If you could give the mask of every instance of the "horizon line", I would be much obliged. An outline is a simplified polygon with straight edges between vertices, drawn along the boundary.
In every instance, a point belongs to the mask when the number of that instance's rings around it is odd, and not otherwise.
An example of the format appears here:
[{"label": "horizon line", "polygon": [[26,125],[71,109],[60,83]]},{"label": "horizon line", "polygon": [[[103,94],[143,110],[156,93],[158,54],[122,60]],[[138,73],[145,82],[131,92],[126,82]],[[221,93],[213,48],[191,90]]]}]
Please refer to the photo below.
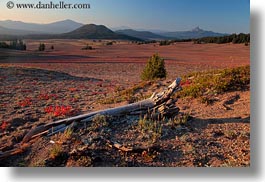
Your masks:
[{"label": "horizon line", "polygon": [[148,31],[152,32],[152,30],[154,30],[164,32],[173,32],[190,31],[196,28],[199,28],[205,31],[212,31],[216,33],[229,34],[239,34],[241,33],[250,34],[250,32],[235,32],[231,33],[223,32],[216,32],[212,30],[207,30],[200,27],[202,26],[197,25],[190,29],[182,30],[168,30],[156,28],[133,28],[130,26],[125,25],[115,26],[107,26],[103,24],[91,23],[93,22],[89,23],[79,22],[79,21],[71,19],[68,18],[68,19],[55,20],[50,22],[42,23],[34,22],[30,22],[18,20],[7,19],[1,20],[0,18],[0,21],[8,21],[19,22],[32,24],[45,25],[54,23],[58,22],[67,21],[72,21],[76,23],[79,23],[85,25],[93,24],[97,25],[101,25],[105,26],[110,29],[115,29],[119,27],[128,27],[124,29],[118,29],[120,30],[124,30],[129,29],[139,31]]}]

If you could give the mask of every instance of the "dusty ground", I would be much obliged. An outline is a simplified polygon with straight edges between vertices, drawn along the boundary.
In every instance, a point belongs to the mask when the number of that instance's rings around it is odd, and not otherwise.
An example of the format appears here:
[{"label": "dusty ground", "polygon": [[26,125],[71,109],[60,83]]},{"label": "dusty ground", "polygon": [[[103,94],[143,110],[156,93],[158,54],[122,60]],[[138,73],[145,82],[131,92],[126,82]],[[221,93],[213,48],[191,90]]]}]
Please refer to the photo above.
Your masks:
[{"label": "dusty ground", "polygon": [[[179,43],[168,46],[160,46],[157,44],[147,44],[139,45],[126,42],[117,42],[111,46],[105,46],[106,41],[100,42],[96,42],[84,40],[44,40],[40,41],[26,40],[27,47],[28,51],[12,51],[0,50],[0,62],[4,64],[9,64],[46,69],[66,72],[74,76],[81,76],[104,79],[110,79],[123,82],[139,82],[141,72],[149,57],[158,52],[165,60],[169,78],[173,79],[178,76],[192,72],[212,69],[232,67],[246,65],[250,64],[250,54],[249,47],[242,44],[207,44]],[[37,51],[40,42],[44,42],[46,46],[46,52],[41,52]],[[95,50],[80,50],[87,45],[91,45]],[[54,44],[55,50],[48,49]]]},{"label": "dusty ground", "polygon": [[[55,51],[49,51],[42,53],[35,51],[40,43],[28,40],[29,49],[26,53],[17,51],[6,52],[0,49],[1,64],[0,72],[0,150],[4,151],[10,149],[14,144],[18,143],[31,128],[42,124],[52,122],[58,119],[86,112],[126,104],[126,101],[115,104],[103,104],[115,91],[129,87],[140,82],[139,75],[148,57],[156,51],[166,58],[166,64],[168,72],[168,79],[160,84],[160,88],[165,86],[177,76],[196,71],[228,67],[232,67],[249,64],[249,46],[228,44],[223,45],[211,44],[196,45],[189,43],[179,43],[175,45],[162,47],[155,45],[135,45],[121,42],[112,46],[105,46],[98,42],[88,43],[97,49],[89,51],[81,51],[87,41],[70,42],[61,42],[57,40],[42,41],[47,44],[55,46]],[[25,153],[0,161],[0,166],[225,166],[250,166],[250,91],[238,91],[216,96],[215,101],[212,105],[206,105],[195,99],[180,99],[177,103],[183,113],[188,113],[190,116],[185,124],[178,125],[168,121],[163,121],[161,138],[153,142],[152,134],[140,130],[138,124],[139,118],[119,118],[125,121],[117,127],[113,121],[109,124],[90,125],[85,129],[75,128],[74,133],[41,138],[29,149]],[[148,146],[149,149],[131,152],[122,152],[110,146],[106,141],[111,139],[126,146]],[[157,85],[151,85],[148,89],[148,94],[157,89]],[[60,154],[55,157],[51,155],[55,151]],[[56,144],[50,143],[52,139]]]}]

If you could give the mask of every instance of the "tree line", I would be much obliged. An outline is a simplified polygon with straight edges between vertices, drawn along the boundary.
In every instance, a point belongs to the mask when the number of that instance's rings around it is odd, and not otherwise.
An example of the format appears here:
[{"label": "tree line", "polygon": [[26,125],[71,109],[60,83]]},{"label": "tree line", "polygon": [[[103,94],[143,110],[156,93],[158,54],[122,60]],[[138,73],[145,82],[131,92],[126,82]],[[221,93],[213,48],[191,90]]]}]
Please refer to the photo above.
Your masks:
[{"label": "tree line", "polygon": [[12,49],[19,50],[26,50],[27,48],[25,43],[21,40],[13,40],[12,42],[11,40],[9,44],[5,42],[0,42],[0,48]]},{"label": "tree line", "polygon": [[142,44],[159,43],[160,46],[167,46],[173,44],[177,42],[194,42],[195,44],[210,43],[215,43],[219,44],[230,43],[238,44],[243,43],[246,45],[249,45],[250,41],[250,34],[247,34],[242,33],[238,34],[233,34],[225,36],[207,37],[200,38],[194,39],[181,39],[167,40],[155,41],[157,40],[144,41],[140,42],[136,41],[131,42],[133,43],[137,43],[138,45]]},{"label": "tree line", "polygon": [[225,36],[219,37],[206,37],[197,39],[193,39],[193,42],[197,44],[206,43],[215,43],[219,44],[228,43],[232,43],[236,44],[245,43],[247,46],[250,42],[250,34],[247,34],[242,33],[238,34],[233,34]]}]

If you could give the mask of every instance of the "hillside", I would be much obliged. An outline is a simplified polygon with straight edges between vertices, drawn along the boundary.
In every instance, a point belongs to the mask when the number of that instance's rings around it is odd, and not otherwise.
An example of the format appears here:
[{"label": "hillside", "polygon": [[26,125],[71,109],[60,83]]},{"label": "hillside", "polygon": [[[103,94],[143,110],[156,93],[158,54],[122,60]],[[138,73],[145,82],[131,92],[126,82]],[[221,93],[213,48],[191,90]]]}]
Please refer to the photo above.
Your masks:
[{"label": "hillside", "polygon": [[35,34],[38,33],[33,31],[27,30],[21,30],[6,28],[2,26],[0,26],[0,35],[24,35],[31,34]]},{"label": "hillside", "polygon": [[0,26],[10,29],[11,29],[34,32],[34,34],[39,34],[43,33],[48,34],[57,34],[69,32],[74,30],[84,25],[82,24],[71,20],[67,20],[59,21],[55,22],[46,24],[34,23],[28,23],[20,21],[4,20],[6,21],[0,21]]},{"label": "hillside", "polygon": [[[16,36],[17,38],[24,39],[100,39],[119,40],[129,40],[142,41],[141,39],[125,35],[115,33],[103,25],[87,24],[89,25],[85,25],[73,31],[67,33],[59,34],[34,34],[30,35]],[[11,40],[14,36],[9,36]],[[0,37],[1,39],[1,34]]]},{"label": "hillside", "polygon": [[168,37],[165,37],[154,33],[149,31],[138,31],[131,29],[124,29],[122,30],[117,30],[116,33],[122,34],[130,36],[139,38],[145,40],[161,40],[168,39]]},{"label": "hillside", "polygon": [[85,25],[75,30],[68,33],[65,33],[57,36],[63,38],[76,39],[116,39],[135,40],[140,40],[137,38],[133,37],[116,33],[106,27],[107,26],[102,25],[88,24],[89,25]]},{"label": "hillside", "polygon": [[189,39],[194,38],[211,37],[223,36],[227,35],[227,34],[212,32],[214,31],[208,31],[201,29],[198,27],[195,28],[189,31],[181,31],[169,32],[159,34],[162,36],[169,37],[173,37],[179,39]]}]

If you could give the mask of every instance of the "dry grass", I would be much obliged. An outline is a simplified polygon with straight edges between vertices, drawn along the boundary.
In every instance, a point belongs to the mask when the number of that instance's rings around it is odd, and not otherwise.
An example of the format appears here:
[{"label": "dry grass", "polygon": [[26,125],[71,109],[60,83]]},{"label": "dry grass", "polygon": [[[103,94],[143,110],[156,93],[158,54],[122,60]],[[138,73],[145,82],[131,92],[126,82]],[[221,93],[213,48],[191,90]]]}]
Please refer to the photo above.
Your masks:
[{"label": "dry grass", "polygon": [[54,159],[58,157],[62,154],[63,150],[61,145],[57,144],[53,146],[50,150],[49,157],[52,159]]},{"label": "dry grass", "polygon": [[250,66],[243,66],[245,67],[240,67],[228,69],[220,70],[216,70],[208,72],[199,72],[190,74],[184,77],[182,82],[184,83],[182,92],[177,93],[177,97],[184,97],[201,98],[201,101],[208,104],[212,102],[207,96],[211,95],[222,94],[226,92],[233,91],[239,91],[244,90],[249,88],[250,82]]}]

